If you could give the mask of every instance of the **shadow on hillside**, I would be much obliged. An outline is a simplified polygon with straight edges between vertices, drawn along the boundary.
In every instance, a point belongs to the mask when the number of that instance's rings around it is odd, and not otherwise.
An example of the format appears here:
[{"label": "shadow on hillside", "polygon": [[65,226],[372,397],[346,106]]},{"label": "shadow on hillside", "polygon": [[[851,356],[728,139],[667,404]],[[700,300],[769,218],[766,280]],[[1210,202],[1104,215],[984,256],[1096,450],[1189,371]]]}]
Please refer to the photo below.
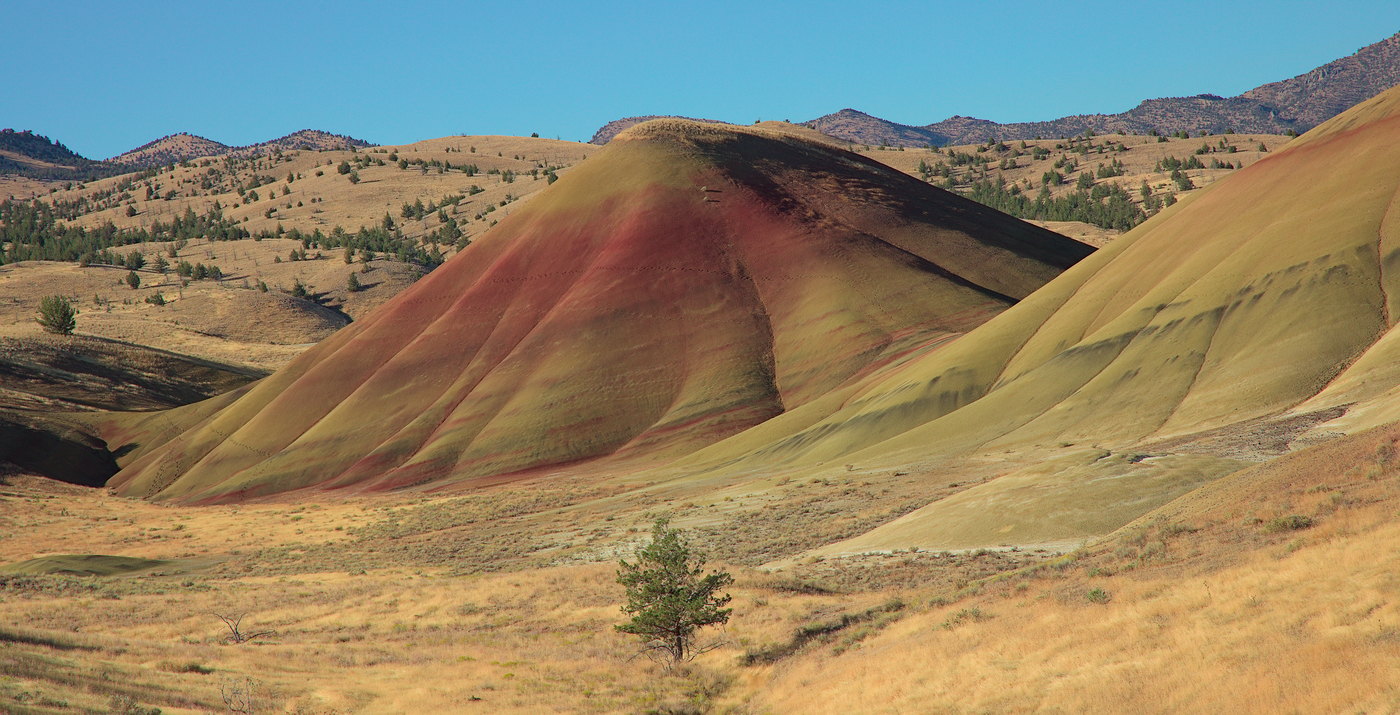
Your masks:
[{"label": "shadow on hillside", "polygon": [[[307,292],[304,299],[333,312],[345,319],[347,325],[353,322],[353,318],[344,311],[342,302],[332,299],[329,291],[321,292]],[[380,283],[362,284],[362,290],[367,289]]]}]

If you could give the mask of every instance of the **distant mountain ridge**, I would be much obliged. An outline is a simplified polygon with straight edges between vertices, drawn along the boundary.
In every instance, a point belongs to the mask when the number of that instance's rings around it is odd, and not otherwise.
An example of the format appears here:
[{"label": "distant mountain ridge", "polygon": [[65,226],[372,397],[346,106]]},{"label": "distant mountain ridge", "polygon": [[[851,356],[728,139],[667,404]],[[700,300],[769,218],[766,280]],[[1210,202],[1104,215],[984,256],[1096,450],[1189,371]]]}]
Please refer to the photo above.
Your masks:
[{"label": "distant mountain ridge", "polygon": [[[1227,98],[1209,94],[1146,100],[1124,113],[1076,115],[1048,121],[1004,124],[961,115],[923,126],[899,124],[849,108],[803,123],[832,137],[859,144],[901,146],[941,146],[980,143],[994,137],[1002,139],[1026,139],[1081,135],[1088,130],[1100,134],[1123,132],[1136,134],[1188,132],[1285,134],[1291,131],[1302,133],[1353,106],[1400,83],[1400,33],[1302,75],[1254,88],[1236,97]],[[590,143],[604,144],[622,130],[656,116],[618,119],[599,129]]]},{"label": "distant mountain ridge", "polygon": [[318,130],[304,129],[273,140],[245,146],[233,147],[196,135],[181,133],[166,136],[115,157],[107,161],[140,167],[156,166],[200,157],[229,155],[244,156],[270,150],[341,150],[351,148],[367,148],[375,145],[362,140]]},{"label": "distant mountain ridge", "polygon": [[1003,124],[987,120],[958,116],[925,126],[900,125],[849,108],[805,123],[823,133],[857,143],[913,146],[979,143],[993,137],[1003,139],[1072,136],[1091,131],[1101,134],[1123,132],[1129,133],[1224,132],[1283,134],[1293,131],[1303,133],[1353,106],[1400,83],[1400,33],[1302,75],[1254,88],[1236,97],[1227,98],[1209,94],[1146,100],[1126,113],[1077,115],[1049,121]]},{"label": "distant mountain ridge", "polygon": [[180,133],[166,136],[107,160],[92,160],[75,153],[59,142],[29,130],[7,129],[0,130],[0,174],[17,175],[38,179],[84,181],[125,173],[137,169],[155,167],[201,157],[218,156],[244,156],[276,150],[335,150],[367,148],[375,145],[359,139],[318,130],[304,129],[273,140],[245,146],[234,147],[189,133]]}]

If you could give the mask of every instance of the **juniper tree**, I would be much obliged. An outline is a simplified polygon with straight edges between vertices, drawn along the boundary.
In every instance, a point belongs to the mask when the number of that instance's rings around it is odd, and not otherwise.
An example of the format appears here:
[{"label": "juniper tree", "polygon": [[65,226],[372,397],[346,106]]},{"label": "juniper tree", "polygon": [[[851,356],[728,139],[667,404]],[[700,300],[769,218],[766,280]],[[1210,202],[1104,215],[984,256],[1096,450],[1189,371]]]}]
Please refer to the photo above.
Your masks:
[{"label": "juniper tree", "polygon": [[61,295],[50,295],[42,298],[40,303],[39,316],[36,320],[47,332],[66,335],[71,334],[76,326],[75,318],[78,313],[71,301]]},{"label": "juniper tree", "polygon": [[644,642],[641,652],[661,655],[674,663],[689,660],[718,644],[694,649],[695,632],[701,627],[726,623],[733,609],[723,608],[730,600],[729,594],[717,595],[718,590],[733,583],[731,574],[715,571],[703,576],[705,560],[703,554],[693,552],[678,530],[670,529],[667,518],[658,518],[653,525],[651,542],[638,552],[636,564],[620,560],[617,581],[626,588],[627,603],[621,610],[632,617],[628,623],[615,625],[617,631],[638,635]]}]

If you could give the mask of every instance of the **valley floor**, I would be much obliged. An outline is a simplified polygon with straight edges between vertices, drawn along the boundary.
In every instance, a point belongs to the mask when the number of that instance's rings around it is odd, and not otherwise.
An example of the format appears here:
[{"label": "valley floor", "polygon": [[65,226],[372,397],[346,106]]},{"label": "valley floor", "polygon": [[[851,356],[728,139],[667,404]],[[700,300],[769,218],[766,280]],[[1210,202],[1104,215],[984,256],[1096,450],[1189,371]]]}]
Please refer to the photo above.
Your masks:
[{"label": "valley floor", "polygon": [[[103,577],[0,573],[0,711],[20,713],[103,712],[132,703],[170,713],[222,712],[250,697],[256,712],[344,713],[479,712],[677,713],[1386,712],[1400,711],[1400,602],[1394,598],[1400,578],[1400,472],[1393,458],[1400,430],[1384,428],[1307,449],[1221,479],[1069,554],[982,551],[956,554],[915,551],[806,561],[780,570],[715,562],[735,574],[733,617],[726,629],[706,634],[724,645],[672,672],[635,655],[635,641],[613,630],[623,598],[612,554],[629,552],[645,535],[643,514],[630,514],[614,529],[606,519],[580,518],[580,506],[607,495],[536,484],[506,491],[174,509],[11,473],[0,488],[0,562],[15,563],[41,554],[102,553],[163,560],[142,573]],[[549,523],[560,546],[521,553],[519,533]],[[239,645],[216,614],[243,617],[241,632],[272,631]],[[681,522],[705,549],[721,545]]]}]

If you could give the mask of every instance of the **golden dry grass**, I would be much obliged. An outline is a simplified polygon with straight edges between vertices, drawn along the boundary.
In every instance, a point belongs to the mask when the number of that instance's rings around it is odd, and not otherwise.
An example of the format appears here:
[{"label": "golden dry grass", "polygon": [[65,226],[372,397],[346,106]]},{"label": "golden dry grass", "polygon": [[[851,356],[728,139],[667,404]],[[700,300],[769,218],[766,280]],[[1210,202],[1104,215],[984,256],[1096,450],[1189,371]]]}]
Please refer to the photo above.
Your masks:
[{"label": "golden dry grass", "polygon": [[[707,713],[1342,712],[1392,712],[1400,703],[1400,678],[1390,665],[1400,653],[1400,606],[1394,602],[1400,529],[1392,517],[1400,503],[1399,428],[1389,428],[1313,448],[1222,480],[1070,555],[941,555],[924,552],[815,562],[770,573],[717,563],[735,573],[734,616],[722,634],[727,643],[674,673],[631,657],[635,644],[612,630],[622,598],[611,561],[528,566],[519,561],[463,570],[398,551],[391,562],[325,569],[313,543],[350,544],[349,531],[399,528],[440,507],[471,508],[458,497],[359,500],[172,509],[16,476],[0,489],[1,561],[12,562],[44,553],[94,552],[173,559],[166,571],[106,579],[0,575],[0,705],[39,713],[101,708],[117,692],[172,713],[223,711],[219,686],[254,681],[263,712],[344,713],[447,712]],[[277,631],[237,646],[214,613],[245,614],[244,631]],[[640,534],[621,528],[592,543],[593,553],[627,548]],[[1308,516],[1311,528],[1272,527],[1276,516]],[[447,533],[406,534],[394,540],[445,541]],[[492,521],[456,527],[467,531],[515,528]],[[545,509],[566,521],[577,506]]]},{"label": "golden dry grass", "polygon": [[[274,370],[353,319],[362,317],[417,280],[415,267],[382,258],[370,262],[368,273],[362,263],[346,264],[341,251],[309,251],[307,261],[290,261],[292,251],[301,247],[298,241],[273,238],[222,243],[198,240],[177,249],[168,242],[123,247],[119,253],[142,252],[148,264],[138,272],[140,287],[132,290],[124,279],[129,271],[123,267],[42,262],[25,262],[0,266],[0,336],[30,340],[42,332],[35,319],[41,298],[53,294],[68,296],[79,310],[75,333],[109,339],[262,370]],[[172,268],[162,275],[152,267],[158,255],[173,264],[182,261],[220,267],[224,280],[182,281]],[[303,300],[287,295],[298,282],[307,288],[313,300]],[[354,272],[363,290],[349,293],[346,280]],[[162,306],[146,302],[159,293],[167,303]],[[269,287],[267,293],[257,290],[259,282]]]},{"label": "golden dry grass", "polygon": [[[327,712],[453,712],[479,701],[493,712],[630,712],[721,699],[738,673],[733,662],[748,649],[782,642],[801,624],[868,609],[887,598],[879,593],[805,593],[767,575],[742,570],[735,594],[736,626],[715,635],[729,642],[690,668],[672,673],[634,655],[635,643],[610,627],[620,620],[621,593],[612,563],[587,563],[500,572],[416,563],[327,572],[316,564],[301,564],[306,573],[284,576],[256,575],[281,563],[269,550],[306,540],[333,543],[345,533],[336,529],[399,524],[418,502],[369,500],[303,505],[272,504],[173,510],[13,475],[1,492],[5,533],[27,536],[0,540],[0,562],[40,552],[97,551],[121,555],[158,554],[174,564],[147,575],[96,581],[62,577],[0,576],[0,671],[10,678],[0,683],[0,707],[46,698],[76,707],[100,707],[111,691],[85,692],[84,673],[110,672],[135,686],[134,699],[176,713],[218,710],[220,684],[250,678],[259,685],[268,711]],[[277,631],[239,646],[227,643],[228,630],[213,613],[245,614],[244,631]],[[89,650],[54,649],[35,642],[73,643]],[[61,665],[34,671],[34,658],[55,659]]]},{"label": "golden dry grass", "polygon": [[1076,553],[1006,577],[987,579],[964,600],[911,615],[850,654],[813,656],[773,674],[758,699],[774,712],[1069,712],[1092,713],[1141,712],[1395,712],[1400,705],[1400,678],[1390,664],[1400,651],[1400,610],[1394,602],[1400,526],[1393,519],[1400,491],[1396,460],[1397,427],[1388,427],[1317,447],[1238,473],[1182,498]]}]

